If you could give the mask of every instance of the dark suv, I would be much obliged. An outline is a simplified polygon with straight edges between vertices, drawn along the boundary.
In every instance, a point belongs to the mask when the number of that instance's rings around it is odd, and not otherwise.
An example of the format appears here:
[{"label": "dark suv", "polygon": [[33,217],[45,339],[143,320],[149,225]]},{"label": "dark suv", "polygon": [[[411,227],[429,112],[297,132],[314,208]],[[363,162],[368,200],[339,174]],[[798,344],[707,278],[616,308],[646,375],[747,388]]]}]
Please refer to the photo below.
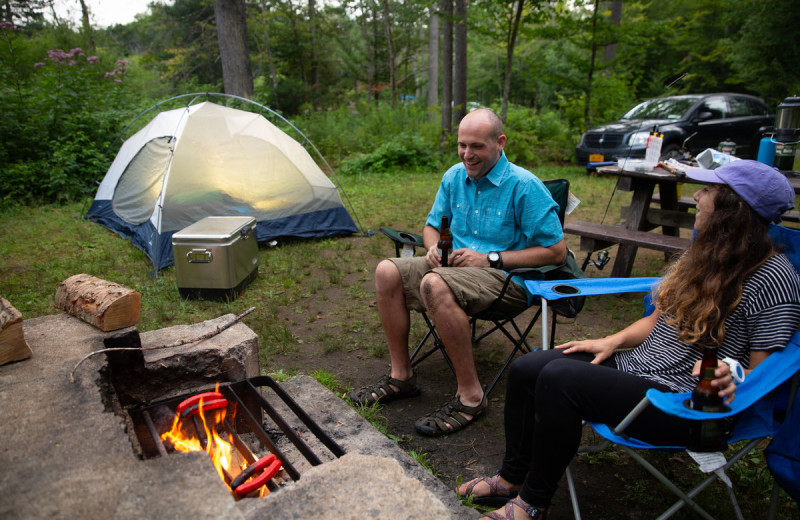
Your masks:
[{"label": "dark suv", "polygon": [[684,95],[650,99],[637,105],[615,122],[589,130],[582,137],[576,149],[577,162],[583,166],[590,162],[614,161],[623,157],[644,158],[647,136],[656,128],[663,134],[662,158],[679,157],[684,140],[689,151],[694,156],[708,148],[718,148],[720,143],[726,140],[736,142],[736,157],[753,158],[757,155],[758,147],[762,134],[774,126],[775,116],[761,99],[750,95],[727,93],[715,93],[699,95]]}]

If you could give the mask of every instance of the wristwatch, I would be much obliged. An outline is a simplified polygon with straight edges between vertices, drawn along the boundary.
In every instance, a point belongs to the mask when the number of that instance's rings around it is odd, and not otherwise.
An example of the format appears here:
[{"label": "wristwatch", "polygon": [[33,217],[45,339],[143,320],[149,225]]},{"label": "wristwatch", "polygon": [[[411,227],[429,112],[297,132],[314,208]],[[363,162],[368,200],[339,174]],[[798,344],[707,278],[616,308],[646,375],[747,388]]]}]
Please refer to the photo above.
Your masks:
[{"label": "wristwatch", "polygon": [[491,268],[498,268],[502,269],[503,265],[503,261],[500,252],[494,251],[488,252],[487,258]]}]

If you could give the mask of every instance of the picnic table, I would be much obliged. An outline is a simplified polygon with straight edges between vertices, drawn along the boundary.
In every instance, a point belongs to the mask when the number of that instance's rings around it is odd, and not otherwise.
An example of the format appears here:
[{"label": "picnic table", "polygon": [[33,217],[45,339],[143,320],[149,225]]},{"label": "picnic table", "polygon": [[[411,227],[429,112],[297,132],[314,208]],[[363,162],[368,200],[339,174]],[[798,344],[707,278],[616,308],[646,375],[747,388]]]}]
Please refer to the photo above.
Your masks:
[{"label": "picnic table", "polygon": [[[679,183],[703,185],[704,183],[690,179],[684,175],[659,167],[644,171],[623,170],[617,166],[601,166],[596,169],[599,174],[619,175],[617,190],[632,192],[630,205],[623,207],[624,220],[618,224],[612,225],[578,221],[569,223],[564,228],[566,233],[575,234],[581,237],[580,249],[589,253],[619,244],[611,275],[613,277],[630,277],[638,247],[663,251],[667,256],[687,250],[691,242],[690,238],[680,236],[680,229],[692,229],[695,216],[686,210],[694,204],[689,197],[679,198]],[[796,193],[800,193],[800,177],[787,177]],[[792,220],[797,219],[797,212],[786,212],[785,217]],[[660,226],[661,233],[652,231]],[[654,197],[656,186],[659,192]]]}]

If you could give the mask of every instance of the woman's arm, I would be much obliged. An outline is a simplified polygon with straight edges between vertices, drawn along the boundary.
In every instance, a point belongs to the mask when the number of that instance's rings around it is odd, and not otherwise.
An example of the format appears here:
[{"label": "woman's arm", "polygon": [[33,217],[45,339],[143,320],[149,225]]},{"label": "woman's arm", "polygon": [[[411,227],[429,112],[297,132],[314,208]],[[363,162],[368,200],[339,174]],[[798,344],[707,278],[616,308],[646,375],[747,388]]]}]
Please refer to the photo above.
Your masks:
[{"label": "woman's arm", "polygon": [[[715,378],[711,384],[719,390],[717,394],[725,400],[725,404],[729,404],[734,400],[735,396],[736,386],[731,375],[729,365],[723,361],[719,359],[717,368],[715,371]],[[745,370],[745,374],[749,374],[755,367],[766,359],[772,352],[760,350],[758,351],[751,351],[750,356],[750,367]],[[693,371],[693,376],[699,377],[700,360],[695,365]]]},{"label": "woman's arm", "polygon": [[653,330],[660,315],[657,311],[653,313],[633,323],[621,331],[604,338],[594,340],[572,341],[556,346],[557,349],[563,349],[565,354],[570,354],[576,352],[588,352],[594,354],[593,364],[599,364],[611,356],[614,351],[619,348],[634,348],[641,344]]}]

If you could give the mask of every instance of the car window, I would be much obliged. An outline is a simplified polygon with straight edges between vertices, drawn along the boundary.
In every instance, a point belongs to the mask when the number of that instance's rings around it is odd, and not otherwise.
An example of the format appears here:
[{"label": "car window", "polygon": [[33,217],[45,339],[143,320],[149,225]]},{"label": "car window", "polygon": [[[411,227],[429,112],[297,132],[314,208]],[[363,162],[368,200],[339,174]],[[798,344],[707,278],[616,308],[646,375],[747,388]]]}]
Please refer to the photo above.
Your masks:
[{"label": "car window", "polygon": [[713,115],[710,119],[723,119],[730,116],[728,114],[728,107],[726,101],[720,97],[712,98],[705,101],[701,106],[698,113],[709,112]]},{"label": "car window", "polygon": [[751,99],[747,99],[748,104],[750,105],[751,113],[753,115],[762,116],[766,116],[771,114],[770,110],[766,106],[761,103]]},{"label": "car window", "polygon": [[683,114],[697,101],[697,97],[668,97],[662,98],[651,99],[641,103],[622,116],[622,119],[680,119]]},{"label": "car window", "polygon": [[748,100],[741,98],[729,98],[730,112],[730,117],[745,117],[749,116],[754,115],[752,111],[752,106],[747,102]]}]

